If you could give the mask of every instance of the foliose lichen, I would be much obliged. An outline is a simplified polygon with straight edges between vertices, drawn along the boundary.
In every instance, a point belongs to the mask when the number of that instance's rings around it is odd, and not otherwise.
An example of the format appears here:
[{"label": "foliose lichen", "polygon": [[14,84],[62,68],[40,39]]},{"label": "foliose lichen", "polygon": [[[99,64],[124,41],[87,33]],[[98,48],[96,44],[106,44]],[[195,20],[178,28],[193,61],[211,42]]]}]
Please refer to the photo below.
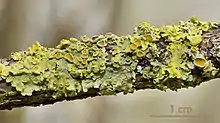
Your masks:
[{"label": "foliose lichen", "polygon": [[[11,54],[12,64],[8,65],[0,64],[0,76],[4,79],[19,92],[24,96],[30,96],[37,91],[51,90],[53,93],[53,98],[58,98],[61,96],[74,96],[82,92],[87,92],[89,89],[94,88],[99,89],[99,94],[104,95],[114,94],[117,92],[132,93],[134,90],[134,83],[138,77],[144,78],[144,81],[153,83],[157,87],[160,89],[167,89],[169,85],[162,85],[169,79],[177,79],[183,83],[182,84],[198,81],[197,76],[193,76],[194,70],[199,71],[201,75],[215,76],[216,70],[217,70],[211,61],[211,57],[201,52],[199,47],[203,40],[202,34],[214,27],[215,23],[200,21],[194,17],[185,22],[182,21],[172,25],[166,25],[159,27],[152,26],[146,22],[142,23],[134,28],[134,34],[126,36],[118,36],[111,33],[108,33],[104,35],[96,35],[91,38],[85,35],[79,39],[73,38],[61,40],[59,45],[54,48],[46,48],[42,46],[37,42],[30,47],[26,51],[15,52]],[[212,53],[220,58],[220,42],[215,42],[212,51]]]}]

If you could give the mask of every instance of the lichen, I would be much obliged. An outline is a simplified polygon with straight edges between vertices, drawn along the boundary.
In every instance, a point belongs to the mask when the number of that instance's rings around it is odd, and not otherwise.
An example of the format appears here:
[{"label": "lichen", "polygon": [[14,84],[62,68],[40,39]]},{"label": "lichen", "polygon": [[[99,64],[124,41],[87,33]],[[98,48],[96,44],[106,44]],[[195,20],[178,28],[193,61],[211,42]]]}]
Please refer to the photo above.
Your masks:
[{"label": "lichen", "polygon": [[[160,89],[164,89],[169,88],[169,85],[161,85],[169,79],[177,79],[181,82],[193,82],[197,81],[196,77],[192,76],[192,70],[197,70],[204,74],[212,72],[208,76],[214,76],[214,71],[216,74],[216,70],[209,56],[201,53],[202,57],[198,57],[197,54],[200,53],[199,46],[203,40],[202,34],[212,28],[216,24],[200,21],[194,17],[185,22],[181,21],[178,23],[171,25],[166,25],[159,27],[152,26],[146,22],[142,23],[134,28],[134,34],[126,36],[118,36],[111,33],[89,37],[85,35],[79,39],[73,38],[61,40],[59,44],[54,48],[46,48],[42,46],[37,42],[30,47],[26,51],[15,52],[11,54],[12,64],[8,65],[0,64],[0,76],[8,82],[13,87],[24,96],[31,96],[34,92],[46,90],[53,92],[53,98],[58,98],[61,96],[73,96],[78,94],[81,92],[86,92],[90,89],[98,87],[100,95],[105,95],[114,94],[117,92],[132,93],[134,90],[134,84],[138,76],[141,77],[146,81],[154,83],[154,85]],[[219,50],[220,42],[215,42],[212,52],[220,58]]]}]

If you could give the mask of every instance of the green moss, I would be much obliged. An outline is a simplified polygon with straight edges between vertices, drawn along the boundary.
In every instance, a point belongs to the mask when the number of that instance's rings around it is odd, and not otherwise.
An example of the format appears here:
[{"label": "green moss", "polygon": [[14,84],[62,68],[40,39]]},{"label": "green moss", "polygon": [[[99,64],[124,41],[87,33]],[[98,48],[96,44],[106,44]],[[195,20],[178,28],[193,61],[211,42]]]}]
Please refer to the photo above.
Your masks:
[{"label": "green moss", "polygon": [[[50,90],[54,93],[52,98],[58,98],[63,95],[76,95],[81,92],[86,92],[92,88],[99,88],[101,95],[115,94],[115,92],[120,92],[129,93],[133,92],[133,82],[135,82],[137,76],[145,78],[147,80],[152,80],[156,87],[165,89],[161,84],[170,78],[193,82],[197,79],[191,76],[191,70],[198,66],[203,68],[202,72],[207,73],[216,70],[211,62],[212,61],[205,62],[201,59],[193,57],[200,51],[198,46],[202,41],[202,33],[212,28],[215,24],[208,22],[199,21],[197,18],[193,17],[186,22],[181,22],[171,25],[166,25],[159,27],[152,26],[146,22],[142,23],[134,28],[134,34],[120,37],[111,33],[108,33],[104,35],[96,35],[91,38],[85,35],[79,40],[75,38],[64,39],[54,48],[46,48],[42,46],[37,42],[26,50],[21,52],[15,52],[11,54],[12,61],[14,60],[13,64],[8,65],[0,64],[0,76],[4,79],[23,95],[31,96],[34,91]],[[212,52],[218,52],[220,44],[216,44]]]}]

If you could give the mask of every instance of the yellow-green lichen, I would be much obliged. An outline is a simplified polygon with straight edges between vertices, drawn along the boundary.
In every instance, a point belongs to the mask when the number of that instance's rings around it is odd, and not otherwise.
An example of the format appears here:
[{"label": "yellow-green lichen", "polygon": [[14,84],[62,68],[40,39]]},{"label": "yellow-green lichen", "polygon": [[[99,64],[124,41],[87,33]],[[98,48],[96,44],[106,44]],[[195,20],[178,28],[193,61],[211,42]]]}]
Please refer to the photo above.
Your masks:
[{"label": "yellow-green lichen", "polygon": [[205,66],[203,70],[206,72],[209,72],[213,70],[213,65],[210,60],[208,61],[207,61]]},{"label": "yellow-green lichen", "polygon": [[82,41],[84,42],[88,42],[90,39],[87,35],[83,35],[81,38]]},{"label": "yellow-green lichen", "polygon": [[132,43],[131,45],[130,43],[130,47],[132,50],[136,50],[138,47],[138,46]]},{"label": "yellow-green lichen", "polygon": [[168,77],[173,78],[181,78],[183,73],[182,74],[183,70],[182,72],[180,65],[184,63],[182,62],[185,62],[183,56],[184,58],[184,52],[185,48],[184,44],[180,44],[172,43],[172,45],[171,43],[169,47],[168,45],[168,52],[169,50],[172,54],[172,56],[169,64],[166,69],[170,74],[170,76]]},{"label": "yellow-green lichen", "polygon": [[202,56],[197,56],[194,60],[194,64],[199,67],[202,68],[206,66],[207,60]]},{"label": "yellow-green lichen", "polygon": [[[93,88],[99,88],[99,93],[102,95],[114,94],[117,92],[129,93],[134,91],[133,85],[137,78],[144,78],[143,81],[146,81],[156,87],[162,89],[171,88],[172,83],[162,86],[168,79],[178,79],[180,83],[181,81],[193,82],[197,80],[192,74],[192,70],[196,70],[200,72],[211,76],[218,72],[211,72],[213,71],[217,71],[210,59],[205,59],[208,57],[201,53],[205,57],[197,57],[196,54],[200,53],[200,48],[199,46],[203,40],[202,34],[212,28],[214,24],[213,23],[200,21],[194,17],[185,22],[182,21],[172,25],[166,25],[159,27],[153,26],[146,22],[142,23],[134,28],[134,34],[120,37],[111,33],[108,33],[104,35],[97,35],[90,37],[83,35],[79,40],[75,38],[65,39],[61,40],[59,44],[54,48],[46,48],[42,46],[37,42],[22,52],[15,52],[11,54],[12,64],[8,65],[0,64],[0,76],[4,79],[23,95],[31,96],[33,92],[49,90],[53,93],[52,98],[58,98],[63,95],[68,96],[68,95],[73,96],[81,92],[86,92]],[[220,43],[217,42],[212,45],[216,46],[211,51],[220,57],[219,50]]]}]

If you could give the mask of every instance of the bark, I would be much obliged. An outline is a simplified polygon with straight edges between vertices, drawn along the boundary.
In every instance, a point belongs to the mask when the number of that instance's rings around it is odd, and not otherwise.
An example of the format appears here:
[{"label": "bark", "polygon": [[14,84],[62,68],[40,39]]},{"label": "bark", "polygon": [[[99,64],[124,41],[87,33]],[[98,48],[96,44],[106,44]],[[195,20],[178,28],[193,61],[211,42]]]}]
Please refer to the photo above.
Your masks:
[{"label": "bark", "polygon": [[[125,94],[129,93],[133,93],[135,91],[143,89],[157,89],[162,91],[166,91],[168,89],[175,91],[182,88],[196,87],[203,83],[207,82],[212,79],[218,78],[220,77],[219,70],[220,66],[219,61],[220,55],[218,55],[218,48],[220,49],[217,45],[220,40],[220,27],[213,27],[207,31],[202,33],[203,40],[198,46],[199,50],[198,51],[206,56],[206,59],[210,61],[215,69],[214,74],[212,73],[214,70],[207,72],[204,76],[204,70],[196,66],[190,70],[190,74],[187,76],[191,76],[195,79],[187,80],[182,78],[174,77],[168,77],[161,82],[154,81],[155,78],[144,77],[142,73],[138,73],[137,69],[133,70],[136,74],[136,78],[134,82],[132,82],[132,91],[127,92],[122,89],[114,89],[113,88],[114,92],[108,93],[102,93],[103,89],[92,87],[88,88],[88,91],[80,91],[74,95],[65,95],[65,93],[61,95],[56,98],[53,97],[55,90],[51,89],[47,89],[38,91],[34,91],[31,95],[23,95],[13,86],[2,77],[2,79],[0,82],[0,110],[4,110],[6,109],[10,110],[13,108],[28,106],[36,106],[52,104],[66,100],[69,101],[71,100],[84,99],[91,97],[106,95],[115,95],[122,92]],[[10,58],[6,59],[2,59],[1,62],[3,64],[12,65],[16,62]],[[143,59],[138,59],[138,64],[139,64],[145,67],[149,63]],[[161,38],[157,43],[165,42],[165,38]],[[162,46],[158,47],[159,51],[165,50]],[[160,61],[160,57],[154,57],[154,59]],[[109,51],[109,47],[105,47],[107,53]],[[163,45],[166,47],[171,44],[169,43]],[[158,55],[164,55],[163,53]],[[79,78],[82,79],[84,78]]]}]

